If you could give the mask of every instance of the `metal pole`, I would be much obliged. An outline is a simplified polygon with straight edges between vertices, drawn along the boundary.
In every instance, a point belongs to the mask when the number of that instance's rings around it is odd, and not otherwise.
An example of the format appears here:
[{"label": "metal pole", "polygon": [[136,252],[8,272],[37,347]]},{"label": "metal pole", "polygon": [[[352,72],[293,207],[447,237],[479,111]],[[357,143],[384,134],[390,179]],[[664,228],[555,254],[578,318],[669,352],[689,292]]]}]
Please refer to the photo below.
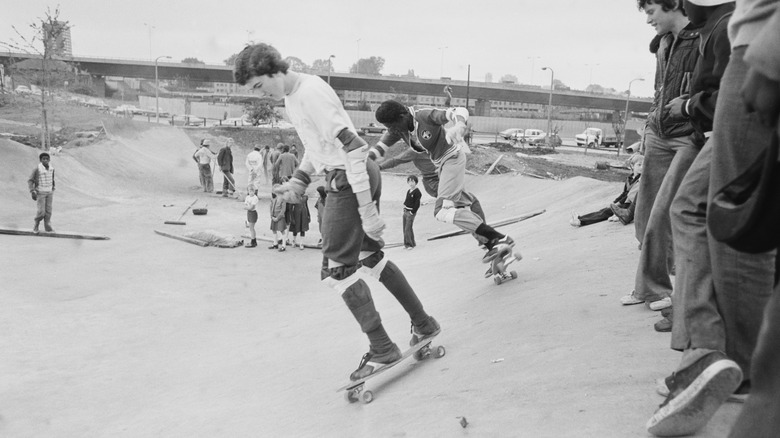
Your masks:
[{"label": "metal pole", "polygon": [[619,156],[621,147],[625,147],[626,128],[629,114],[629,104],[631,92],[631,86],[633,82],[638,80],[643,81],[645,80],[642,78],[635,78],[629,82],[626,100],[622,137],[622,146],[618,144],[617,151],[617,156]]},{"label": "metal pole", "polygon": [[467,111],[469,108],[469,102],[470,82],[470,64],[468,65],[467,74],[467,80],[466,99],[466,106],[465,104]]},{"label": "metal pole", "polygon": [[552,100],[554,85],[554,70],[549,67],[543,67],[542,70],[550,70],[551,74],[550,90],[549,94],[548,103],[548,118],[547,129],[548,139],[551,132],[551,120],[552,104]]},{"label": "metal pole", "polygon": [[327,78],[327,82],[330,86],[330,78],[332,67],[332,59],[335,58],[335,55],[330,55],[328,59],[329,65]]},{"label": "metal pole", "polygon": [[159,124],[159,90],[158,69],[158,60],[162,58],[170,59],[170,56],[160,56],[155,59],[155,103],[156,123]]}]

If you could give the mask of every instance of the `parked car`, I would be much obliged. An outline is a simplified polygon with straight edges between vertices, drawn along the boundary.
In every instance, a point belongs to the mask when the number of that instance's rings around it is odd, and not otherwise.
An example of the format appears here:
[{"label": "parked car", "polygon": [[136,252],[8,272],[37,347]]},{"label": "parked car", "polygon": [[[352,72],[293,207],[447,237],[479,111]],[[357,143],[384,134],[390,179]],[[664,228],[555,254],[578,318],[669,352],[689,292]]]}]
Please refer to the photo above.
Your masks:
[{"label": "parked car", "polygon": [[21,85],[19,86],[17,86],[15,90],[14,90],[16,94],[32,94],[32,91],[29,87]]},{"label": "parked car", "polygon": [[143,114],[143,111],[139,108],[138,108],[133,105],[124,104],[118,106],[113,109],[114,112],[128,114],[126,113],[135,114]]},{"label": "parked car", "polygon": [[372,122],[365,126],[364,126],[360,128],[363,134],[381,134],[387,131],[387,129],[383,126],[377,125],[376,123]]},{"label": "parked car", "polygon": [[227,118],[216,122],[215,125],[220,126],[254,126],[251,120],[245,115],[240,117]]},{"label": "parked car", "polygon": [[109,107],[102,99],[94,98],[90,98],[85,101],[84,105],[90,107],[107,110]]},{"label": "parked car", "polygon": [[591,148],[602,146],[608,147],[611,146],[619,146],[616,136],[605,136],[601,128],[586,128],[585,132],[575,135],[577,146],[585,146]]},{"label": "parked car", "polygon": [[524,143],[531,145],[544,144],[547,136],[547,133],[541,130],[537,129],[526,129],[518,140]]},{"label": "parked car", "polygon": [[511,140],[516,138],[519,132],[520,133],[524,133],[524,129],[520,128],[512,128],[501,131],[498,135],[506,140]]}]

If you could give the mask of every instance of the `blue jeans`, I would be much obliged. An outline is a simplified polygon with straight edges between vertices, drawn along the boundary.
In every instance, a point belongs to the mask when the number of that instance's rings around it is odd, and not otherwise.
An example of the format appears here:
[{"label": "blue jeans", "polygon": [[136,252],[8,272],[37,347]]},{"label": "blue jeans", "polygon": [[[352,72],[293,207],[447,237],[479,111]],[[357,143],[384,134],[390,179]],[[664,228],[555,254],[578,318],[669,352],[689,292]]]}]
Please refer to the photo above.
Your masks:
[{"label": "blue jeans", "polygon": [[416,246],[416,243],[414,235],[413,227],[415,216],[411,211],[404,209],[402,222],[403,224],[404,246],[412,248]]},{"label": "blue jeans", "polygon": [[761,254],[740,253],[722,242],[716,241],[709,235],[706,224],[708,204],[716,192],[745,169],[770,142],[772,131],[762,126],[755,115],[746,113],[738,90],[747,75],[747,67],[743,60],[745,48],[737,48],[733,52],[721,81],[714,121],[715,130],[707,143],[692,164],[672,204],[671,213],[675,255],[677,267],[673,300],[675,319],[672,334],[672,349],[685,351],[678,369],[684,369],[704,354],[714,350],[724,352],[739,365],[745,373],[749,371],[765,305],[773,290],[775,251]]},{"label": "blue jeans", "polygon": [[648,130],[645,139],[645,159],[637,199],[635,215],[636,236],[641,243],[641,252],[635,278],[634,296],[639,299],[651,302],[670,296],[672,292],[672,284],[670,278],[672,243],[672,235],[669,211],[672,200],[677,192],[684,177],[699,150],[694,146],[690,137],[663,139],[659,137],[652,131]]}]

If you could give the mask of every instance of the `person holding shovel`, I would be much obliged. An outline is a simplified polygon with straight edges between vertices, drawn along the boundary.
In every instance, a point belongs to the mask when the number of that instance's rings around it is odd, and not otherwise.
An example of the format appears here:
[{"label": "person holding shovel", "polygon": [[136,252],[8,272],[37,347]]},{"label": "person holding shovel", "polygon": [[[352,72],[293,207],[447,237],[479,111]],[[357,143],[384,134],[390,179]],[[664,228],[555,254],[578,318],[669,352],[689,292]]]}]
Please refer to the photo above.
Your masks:
[{"label": "person holding shovel", "polygon": [[223,174],[223,184],[222,197],[228,197],[228,192],[232,195],[235,191],[235,180],[233,176],[234,171],[232,150],[231,147],[234,142],[232,138],[228,138],[224,146],[220,150],[217,157],[217,162]]}]

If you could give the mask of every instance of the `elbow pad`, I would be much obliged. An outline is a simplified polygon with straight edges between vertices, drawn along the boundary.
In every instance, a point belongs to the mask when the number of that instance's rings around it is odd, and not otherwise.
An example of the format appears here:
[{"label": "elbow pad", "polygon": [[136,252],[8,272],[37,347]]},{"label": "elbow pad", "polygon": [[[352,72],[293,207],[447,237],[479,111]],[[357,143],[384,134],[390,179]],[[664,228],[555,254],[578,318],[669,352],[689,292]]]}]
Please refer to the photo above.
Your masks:
[{"label": "elbow pad", "polygon": [[458,115],[464,119],[464,122],[468,120],[469,116],[468,109],[461,107],[453,107],[447,109],[446,112],[447,118],[449,121],[456,122]]},{"label": "elbow pad", "polygon": [[373,160],[384,156],[389,148],[389,147],[380,141],[368,151],[368,157]]}]

